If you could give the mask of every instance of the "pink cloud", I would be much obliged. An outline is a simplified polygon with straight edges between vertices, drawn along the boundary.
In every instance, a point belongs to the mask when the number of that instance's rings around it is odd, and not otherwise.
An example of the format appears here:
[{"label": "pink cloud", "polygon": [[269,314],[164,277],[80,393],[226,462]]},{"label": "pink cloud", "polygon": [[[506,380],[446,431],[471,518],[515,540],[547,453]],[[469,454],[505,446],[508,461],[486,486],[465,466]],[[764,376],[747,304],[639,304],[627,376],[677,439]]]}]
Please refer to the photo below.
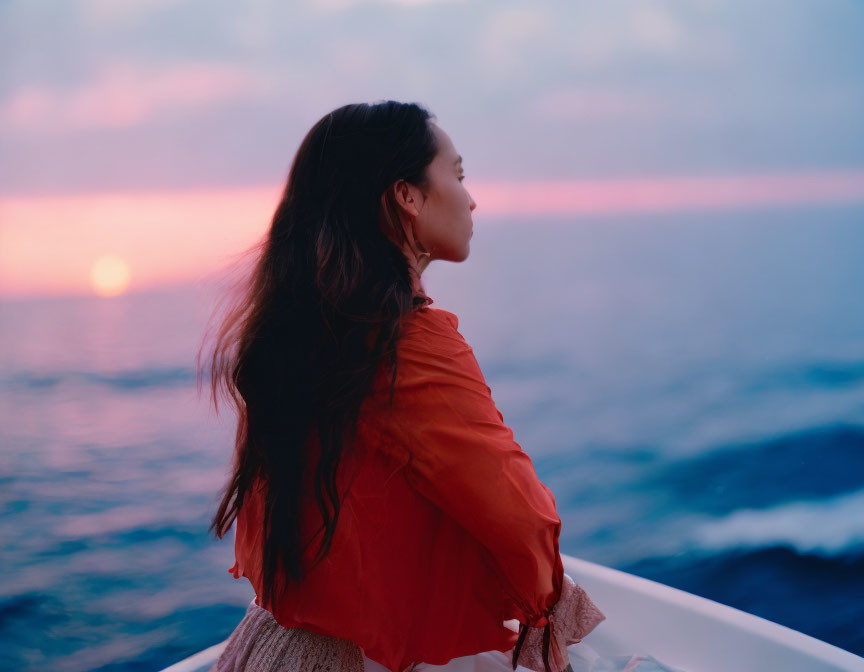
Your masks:
[{"label": "pink cloud", "polygon": [[123,128],[137,125],[165,112],[188,109],[233,99],[254,92],[257,85],[249,73],[234,65],[191,64],[165,69],[146,68],[128,63],[110,64],[100,70],[92,81],[81,87],[69,89],[53,89],[38,85],[31,85],[19,90],[0,103],[0,123],[18,131],[40,133],[99,128]]},{"label": "pink cloud", "polygon": [[864,202],[864,170],[832,173],[825,172],[717,177],[678,177],[664,178],[518,181],[465,183],[478,205],[475,214],[492,216],[595,215],[755,207],[838,202]]}]

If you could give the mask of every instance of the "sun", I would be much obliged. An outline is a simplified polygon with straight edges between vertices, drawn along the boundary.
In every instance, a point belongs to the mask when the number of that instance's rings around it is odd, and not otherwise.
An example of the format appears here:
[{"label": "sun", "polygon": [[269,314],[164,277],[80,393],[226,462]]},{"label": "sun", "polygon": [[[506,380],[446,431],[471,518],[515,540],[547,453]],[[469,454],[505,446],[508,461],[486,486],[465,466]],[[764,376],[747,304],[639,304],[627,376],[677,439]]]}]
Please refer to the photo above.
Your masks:
[{"label": "sun", "polygon": [[116,296],[124,293],[129,287],[131,274],[128,263],[118,255],[102,255],[92,265],[90,271],[90,282],[94,292],[100,296],[107,297]]}]

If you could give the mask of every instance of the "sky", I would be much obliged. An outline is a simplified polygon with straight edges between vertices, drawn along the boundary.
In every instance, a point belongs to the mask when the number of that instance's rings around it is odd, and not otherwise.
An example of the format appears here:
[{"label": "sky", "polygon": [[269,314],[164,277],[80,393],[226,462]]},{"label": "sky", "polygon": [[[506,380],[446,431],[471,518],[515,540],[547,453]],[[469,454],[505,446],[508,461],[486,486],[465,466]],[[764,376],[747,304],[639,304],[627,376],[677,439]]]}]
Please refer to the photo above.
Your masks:
[{"label": "sky", "polygon": [[420,102],[434,114],[465,160],[466,185],[477,203],[475,223],[511,216],[562,214],[577,217],[664,210],[769,207],[814,203],[864,203],[864,5],[856,0],[679,0],[527,1],[387,0],[227,1],[0,0],[0,296],[93,293],[92,267],[102,255],[117,255],[129,263],[131,290],[194,280],[215,270],[265,232],[295,151],[308,129],[329,110],[349,102],[389,99]]}]

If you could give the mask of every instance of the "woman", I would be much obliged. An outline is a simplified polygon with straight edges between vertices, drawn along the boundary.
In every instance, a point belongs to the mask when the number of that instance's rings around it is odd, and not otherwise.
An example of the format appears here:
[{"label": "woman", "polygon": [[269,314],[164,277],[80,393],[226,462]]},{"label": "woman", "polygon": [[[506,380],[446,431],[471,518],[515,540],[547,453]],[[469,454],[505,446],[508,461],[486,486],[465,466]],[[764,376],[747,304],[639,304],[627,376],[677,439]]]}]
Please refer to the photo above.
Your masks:
[{"label": "woman", "polygon": [[431,307],[420,278],[431,260],[465,261],[469,254],[474,201],[462,184],[461,158],[432,115],[419,105],[387,102],[345,105],[321,118],[302,141],[251,278],[221,326],[211,358],[213,400],[224,387],[239,413],[233,472],[211,526],[220,539],[236,521],[234,577],[249,579],[257,595],[213,670],[296,671],[338,669],[399,672],[429,665],[515,667],[558,672],[568,667],[567,650],[606,617],[564,572],[558,547],[561,524],[553,498],[497,410],[471,348],[459,332],[456,314]]}]

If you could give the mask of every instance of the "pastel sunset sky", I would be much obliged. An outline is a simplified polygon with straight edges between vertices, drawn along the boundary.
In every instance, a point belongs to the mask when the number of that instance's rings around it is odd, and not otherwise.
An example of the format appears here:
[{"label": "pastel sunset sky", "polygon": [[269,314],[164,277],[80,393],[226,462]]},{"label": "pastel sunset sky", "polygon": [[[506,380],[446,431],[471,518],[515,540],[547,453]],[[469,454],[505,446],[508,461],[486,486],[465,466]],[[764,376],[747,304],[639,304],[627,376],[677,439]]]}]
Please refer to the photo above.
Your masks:
[{"label": "pastel sunset sky", "polygon": [[129,263],[130,290],[194,281],[217,270],[265,232],[296,148],[309,127],[327,111],[345,103],[389,98],[425,104],[465,158],[466,185],[478,205],[473,217],[479,227],[504,217],[590,217],[663,211],[765,208],[864,202],[864,4],[834,0],[765,0],[760,2],[700,0],[605,0],[601,2],[408,0],[221,1],[6,0],[0,10],[0,296],[92,294],[91,269],[102,256],[115,255]]}]

